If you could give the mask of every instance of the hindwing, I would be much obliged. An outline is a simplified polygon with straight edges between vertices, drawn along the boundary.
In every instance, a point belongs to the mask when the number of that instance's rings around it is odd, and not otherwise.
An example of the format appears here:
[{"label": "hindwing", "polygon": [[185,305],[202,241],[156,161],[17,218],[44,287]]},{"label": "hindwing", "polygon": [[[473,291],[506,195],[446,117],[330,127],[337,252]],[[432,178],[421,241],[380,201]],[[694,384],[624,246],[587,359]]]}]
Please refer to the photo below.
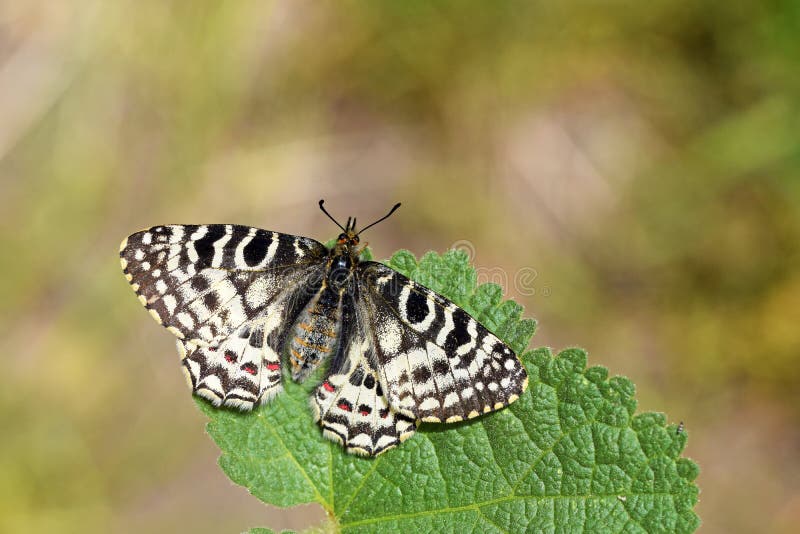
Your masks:
[{"label": "hindwing", "polygon": [[281,367],[279,354],[264,339],[264,321],[241,327],[237,332],[221,341],[216,347],[207,346],[201,347],[188,343],[177,341],[184,371],[190,386],[195,394],[207,399],[216,406],[222,405],[249,411],[259,402],[266,402],[281,391]]},{"label": "hindwing", "polygon": [[454,422],[499,409],[515,401],[526,388],[528,380],[524,367],[511,349],[466,312],[447,299],[384,265],[374,262],[364,262],[359,265],[361,300],[369,315],[368,322],[372,329],[375,360],[389,404],[398,412],[412,418],[433,422]]},{"label": "hindwing", "polygon": [[375,364],[374,349],[369,332],[372,326],[360,319],[360,310],[355,309],[344,342],[331,363],[326,377],[316,391],[311,403],[313,414],[322,426],[324,436],[342,444],[351,453],[375,456],[397,445],[412,435],[417,427],[417,419],[400,413],[389,404],[382,383],[381,374]]}]

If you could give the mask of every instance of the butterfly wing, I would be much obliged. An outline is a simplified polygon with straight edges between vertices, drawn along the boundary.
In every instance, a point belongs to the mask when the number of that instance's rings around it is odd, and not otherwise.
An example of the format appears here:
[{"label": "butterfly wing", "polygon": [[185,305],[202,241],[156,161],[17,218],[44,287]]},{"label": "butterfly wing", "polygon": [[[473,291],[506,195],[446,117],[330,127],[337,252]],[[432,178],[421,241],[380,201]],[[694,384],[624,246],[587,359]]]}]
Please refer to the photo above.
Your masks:
[{"label": "butterfly wing", "polygon": [[123,271],[140,300],[156,320],[178,337],[183,363],[194,392],[214,402],[249,410],[256,401],[268,399],[280,390],[280,351],[286,331],[296,315],[320,283],[327,249],[319,242],[307,238],[236,225],[172,225],[154,227],[131,235],[121,244],[120,255]]},{"label": "butterfly wing", "polygon": [[343,445],[349,452],[364,455],[375,456],[395,446],[409,437],[415,432],[417,425],[416,419],[400,413],[392,408],[381,385],[380,374],[376,367],[374,349],[369,332],[370,326],[362,315],[362,311],[357,307],[350,310],[345,322],[345,337],[330,365],[327,375],[316,391],[311,403],[315,419],[321,423],[324,436]]},{"label": "butterfly wing", "polygon": [[281,366],[278,352],[265,345],[264,332],[264,321],[242,327],[234,334],[221,341],[216,347],[196,345],[179,341],[177,343],[187,381],[195,394],[205,398],[216,406],[224,405],[245,411],[251,409],[259,402],[266,402],[281,391]]},{"label": "butterfly wing", "polygon": [[120,254],[123,270],[139,299],[155,319],[181,339],[200,345],[207,345],[231,334],[247,322],[264,315],[274,319],[272,323],[279,323],[280,309],[287,303],[275,298],[286,290],[304,284],[309,277],[322,268],[321,262],[327,252],[322,244],[312,239],[237,225],[173,225],[154,227],[131,235],[122,243]]},{"label": "butterfly wing", "polygon": [[527,386],[527,374],[521,362],[510,348],[462,309],[447,299],[384,265],[376,262],[365,262],[359,265],[361,298],[370,315],[370,324],[374,327],[372,344],[380,379],[391,407],[403,415],[424,421],[439,422],[455,422],[501,408],[515,401]]}]

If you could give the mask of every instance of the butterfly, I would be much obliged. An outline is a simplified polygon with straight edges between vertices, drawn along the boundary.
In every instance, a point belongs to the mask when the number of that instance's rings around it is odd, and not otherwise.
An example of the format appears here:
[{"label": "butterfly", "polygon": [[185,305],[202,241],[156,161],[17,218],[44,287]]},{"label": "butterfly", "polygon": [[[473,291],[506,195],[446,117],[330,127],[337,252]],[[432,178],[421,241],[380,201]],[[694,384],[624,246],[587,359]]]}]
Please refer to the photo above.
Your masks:
[{"label": "butterfly", "polygon": [[349,452],[373,457],[401,443],[415,432],[420,422],[456,422],[497,410],[515,401],[527,387],[528,378],[524,367],[511,348],[453,302],[379,262],[361,260],[360,234],[390,216],[401,204],[397,203],[387,215],[358,231],[354,217],[341,226],[319,201],[319,208],[343,231],[330,247],[310,238],[232,224],[154,226],[131,235],[120,244],[120,264],[130,285],[152,317],[176,336],[183,369],[194,394],[209,400],[213,405],[249,410],[281,393],[284,368],[293,381],[303,381],[326,360],[329,365],[311,400],[312,412],[326,437],[342,444]]}]

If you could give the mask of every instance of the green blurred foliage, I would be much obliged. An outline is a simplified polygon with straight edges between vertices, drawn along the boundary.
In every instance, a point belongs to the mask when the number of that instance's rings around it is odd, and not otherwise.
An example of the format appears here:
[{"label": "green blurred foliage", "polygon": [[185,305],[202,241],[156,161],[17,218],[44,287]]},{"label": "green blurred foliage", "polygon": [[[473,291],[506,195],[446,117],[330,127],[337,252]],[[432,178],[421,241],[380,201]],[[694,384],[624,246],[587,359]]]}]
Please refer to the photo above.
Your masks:
[{"label": "green blurred foliage", "polygon": [[[397,200],[405,204],[393,218],[370,231],[371,246],[379,258],[406,247],[418,254],[468,239],[476,264],[506,274],[506,291],[539,320],[539,343],[588,348],[593,360],[635,380],[644,410],[661,409],[684,420],[693,437],[688,452],[701,464],[699,512],[706,532],[791,531],[800,519],[800,394],[798,388],[800,281],[800,68],[800,4],[791,1],[505,2],[103,2],[87,0],[79,3],[11,2],[0,4],[0,337],[6,386],[0,389],[0,531],[240,531],[251,525],[302,528],[322,518],[320,511],[286,512],[265,508],[229,484],[214,464],[215,448],[201,432],[203,418],[190,403],[169,338],[142,313],[119,271],[115,250],[122,237],[149,224],[176,222],[236,222],[329,239],[336,231],[315,209],[320,197],[340,216],[376,217]],[[520,283],[521,268],[536,275]]]}]

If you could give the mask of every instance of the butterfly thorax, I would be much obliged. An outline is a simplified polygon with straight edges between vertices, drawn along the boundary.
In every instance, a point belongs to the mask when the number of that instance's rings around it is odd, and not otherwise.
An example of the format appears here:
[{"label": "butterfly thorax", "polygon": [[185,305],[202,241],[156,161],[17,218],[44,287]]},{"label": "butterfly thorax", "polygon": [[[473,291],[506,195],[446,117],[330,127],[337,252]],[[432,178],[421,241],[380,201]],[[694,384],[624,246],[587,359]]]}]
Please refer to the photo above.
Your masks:
[{"label": "butterfly thorax", "polygon": [[347,291],[353,282],[355,269],[359,259],[351,253],[350,250],[343,250],[339,253],[334,247],[328,261],[325,279],[328,285],[336,291]]}]

